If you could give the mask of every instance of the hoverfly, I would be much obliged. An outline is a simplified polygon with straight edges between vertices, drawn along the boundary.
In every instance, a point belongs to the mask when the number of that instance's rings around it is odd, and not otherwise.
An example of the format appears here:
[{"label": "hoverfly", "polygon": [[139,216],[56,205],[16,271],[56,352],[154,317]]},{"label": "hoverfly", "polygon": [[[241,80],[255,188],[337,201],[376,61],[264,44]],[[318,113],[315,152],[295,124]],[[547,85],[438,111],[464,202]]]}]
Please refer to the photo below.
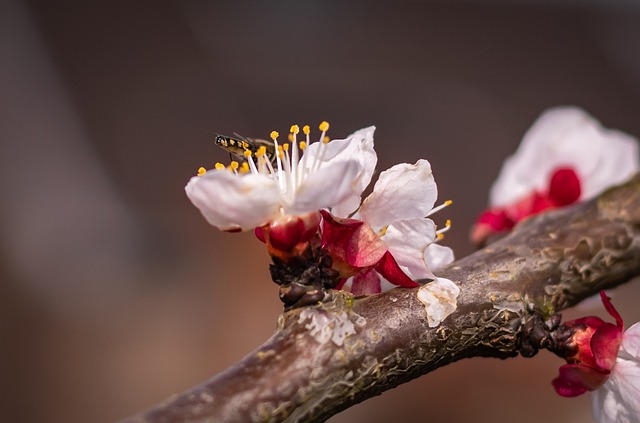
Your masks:
[{"label": "hoverfly", "polygon": [[235,133],[234,132],[235,137],[226,136],[216,133],[215,144],[232,155],[235,156],[243,161],[246,160],[245,152],[249,150],[254,158],[259,148],[266,147],[266,156],[271,163],[275,163],[276,157],[275,144],[271,141],[260,139],[254,139],[243,137]]}]

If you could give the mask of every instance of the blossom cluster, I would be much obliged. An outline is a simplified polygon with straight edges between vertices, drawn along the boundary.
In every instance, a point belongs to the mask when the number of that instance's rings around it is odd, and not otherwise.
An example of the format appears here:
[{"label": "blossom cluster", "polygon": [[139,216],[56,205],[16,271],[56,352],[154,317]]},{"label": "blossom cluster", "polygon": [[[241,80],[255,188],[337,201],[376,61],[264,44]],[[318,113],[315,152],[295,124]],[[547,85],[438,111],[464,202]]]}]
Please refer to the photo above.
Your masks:
[{"label": "blossom cluster", "polygon": [[[429,326],[435,327],[456,310],[460,289],[453,281],[433,275],[453,260],[453,251],[438,242],[450,227],[449,221],[440,229],[430,217],[451,202],[436,205],[438,192],[429,161],[420,159],[415,164],[401,163],[381,172],[369,195],[362,197],[372,180],[377,162],[373,139],[375,127],[364,128],[343,139],[329,140],[326,135],[329,125],[323,121],[319,141],[310,142],[310,127],[291,126],[288,142],[278,142],[279,133],[271,132],[271,142],[235,141],[244,161],[226,166],[218,164],[211,170],[200,169],[185,188],[187,194],[209,223],[225,232],[253,231],[266,246],[275,263],[299,265],[301,258],[310,256],[318,260],[318,273],[335,280],[329,287],[349,291],[356,295],[370,295],[395,287],[421,287],[416,296],[425,306]],[[607,129],[581,109],[574,107],[558,107],[544,112],[526,134],[517,152],[506,160],[491,190],[489,208],[480,215],[471,231],[471,241],[479,246],[510,230],[522,220],[532,215],[590,199],[612,186],[623,182],[640,170],[637,139],[619,131]],[[568,322],[563,325],[572,335],[560,354],[567,362],[552,383],[559,395],[570,397],[593,391],[593,416],[601,423],[640,423],[640,322],[625,331],[623,320],[606,295],[601,293],[602,302],[616,323],[606,322],[597,317],[587,317]],[[281,298],[299,295],[299,287],[289,287],[284,293],[281,285]],[[317,290],[308,295],[309,301],[319,301],[323,294]]]},{"label": "blossom cluster", "polygon": [[363,199],[363,193],[371,182],[377,162],[373,138],[375,127],[364,128],[343,139],[328,140],[326,135],[329,125],[324,121],[320,126],[321,134],[318,141],[311,143],[309,126],[302,127],[303,139],[299,141],[300,128],[296,125],[291,126],[288,143],[280,143],[276,131],[271,134],[274,155],[267,154],[265,146],[253,151],[249,147],[245,151],[246,162],[242,164],[218,165],[191,178],[185,189],[188,196],[210,224],[228,232],[255,230],[257,237],[265,242],[271,255],[285,261],[300,255],[312,245],[331,257],[332,268],[339,273],[338,288],[360,295],[374,294],[395,286],[414,287],[429,281],[431,295],[423,294],[421,298],[432,313],[429,317],[430,324],[437,325],[454,310],[459,289],[452,281],[437,277],[432,273],[453,261],[453,251],[437,243],[450,226],[449,221],[440,230],[429,216],[450,204],[450,200],[436,207],[437,187],[428,160],[419,160],[413,164],[401,163],[381,172],[370,194]]}]

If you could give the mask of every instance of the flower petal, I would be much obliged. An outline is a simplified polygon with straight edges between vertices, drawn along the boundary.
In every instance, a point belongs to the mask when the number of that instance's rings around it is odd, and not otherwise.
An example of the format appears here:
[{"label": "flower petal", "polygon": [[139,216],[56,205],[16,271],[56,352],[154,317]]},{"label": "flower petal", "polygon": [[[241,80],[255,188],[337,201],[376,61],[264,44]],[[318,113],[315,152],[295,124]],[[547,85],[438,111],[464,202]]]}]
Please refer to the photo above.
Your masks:
[{"label": "flower petal", "polygon": [[192,202],[201,212],[210,224],[224,230],[241,228],[243,230],[250,230],[267,222],[275,215],[280,206],[280,198],[278,189],[273,179],[263,175],[247,174],[241,175],[225,170],[212,170],[201,176],[192,177],[185,188],[186,194]]},{"label": "flower petal", "polygon": [[592,393],[592,410],[594,419],[601,423],[640,423],[640,363],[636,360],[631,360],[619,359],[614,368],[612,374],[602,387]]},{"label": "flower petal", "polygon": [[626,355],[640,362],[640,321],[631,326],[628,330],[624,332],[622,340],[622,349]]},{"label": "flower petal", "polygon": [[404,268],[412,279],[434,279],[434,276],[425,259],[426,250],[436,237],[436,228],[435,224],[431,219],[425,218],[420,219],[402,220],[388,226],[382,239],[385,243],[398,264]]},{"label": "flower petal", "polygon": [[353,212],[353,211],[357,210],[361,203],[362,199],[361,194],[354,194],[346,199],[338,205],[331,207],[331,212],[334,216],[343,217],[349,217]]},{"label": "flower petal", "polygon": [[[353,194],[350,200],[331,210],[334,215],[340,217],[346,217],[358,208],[360,204],[360,197],[365,188],[369,185],[377,163],[377,156],[374,149],[374,143],[373,136],[376,128],[372,126],[357,131],[350,135],[345,140],[333,140],[328,143],[324,144],[317,142],[310,145],[305,152],[307,166],[312,166],[314,161],[318,159],[322,160],[323,166],[329,163],[336,163],[344,161],[356,161],[358,164],[358,171],[356,175],[353,179]],[[332,206],[338,206],[335,202]],[[357,201],[353,198],[358,197]]]},{"label": "flower petal", "polygon": [[433,207],[437,196],[437,187],[431,169],[430,163],[426,160],[420,160],[413,165],[404,163],[396,165],[381,173],[375,185],[372,193],[364,201],[359,211],[361,218],[372,226],[376,230],[400,220],[407,220],[426,216]]},{"label": "flower petal", "polygon": [[388,281],[393,285],[410,288],[419,286],[419,284],[406,275],[398,265],[391,253],[388,250],[382,257],[375,267],[376,270]]},{"label": "flower petal", "polygon": [[436,272],[448,265],[454,261],[454,254],[452,249],[448,247],[433,243],[425,251],[424,258],[428,266],[431,271]]},{"label": "flower petal", "polygon": [[599,368],[609,371],[611,370],[616,362],[616,358],[618,354],[618,350],[621,342],[622,335],[620,329],[616,326],[608,323],[595,331],[591,339],[590,345],[595,363]]},{"label": "flower petal", "polygon": [[[323,210],[320,210],[323,217],[322,230],[322,248],[326,250],[332,257],[334,261],[334,267],[339,267],[345,264],[354,268],[370,267],[376,265],[387,251],[388,249],[386,245],[374,231],[365,223],[359,220],[334,218],[331,214]],[[349,276],[344,269],[341,273],[343,277]]]},{"label": "flower petal", "polygon": [[600,296],[604,306],[607,311],[616,321],[618,329],[622,331],[624,327],[624,323],[622,318],[611,302],[609,297],[607,296],[605,291],[600,291]]},{"label": "flower petal", "polygon": [[607,379],[610,374],[601,372],[586,366],[578,364],[565,364],[559,368],[559,376],[552,381],[552,384],[559,395],[566,397],[573,397],[578,396],[588,391],[594,390],[601,386]]},{"label": "flower petal", "polygon": [[307,177],[300,185],[295,194],[294,204],[285,207],[285,213],[290,214],[302,214],[330,207],[341,203],[345,200],[353,195],[355,180],[360,169],[358,163],[353,160],[346,160],[333,163],[321,168]]},{"label": "flower petal", "polygon": [[429,327],[436,327],[448,316],[456,310],[457,306],[457,298],[460,293],[460,288],[449,279],[442,278],[438,278],[434,281],[426,284],[418,290],[417,297],[425,306]]},{"label": "flower petal", "polygon": [[357,296],[363,295],[367,295],[376,294],[381,292],[381,286],[380,279],[377,273],[374,269],[370,269],[365,271],[355,274],[352,280],[350,292]]}]

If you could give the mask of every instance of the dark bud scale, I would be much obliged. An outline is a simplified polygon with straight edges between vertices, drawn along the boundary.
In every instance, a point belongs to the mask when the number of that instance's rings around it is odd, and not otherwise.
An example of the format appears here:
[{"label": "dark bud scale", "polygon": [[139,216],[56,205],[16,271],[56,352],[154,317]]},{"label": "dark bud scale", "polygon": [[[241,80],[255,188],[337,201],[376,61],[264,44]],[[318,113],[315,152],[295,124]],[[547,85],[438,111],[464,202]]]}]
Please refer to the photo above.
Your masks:
[{"label": "dark bud scale", "polygon": [[540,349],[546,349],[557,354],[567,348],[567,342],[571,337],[574,331],[560,324],[561,314],[555,314],[544,320],[538,315],[531,316],[525,323],[518,341],[518,349],[521,355],[525,357],[531,357],[537,354]]},{"label": "dark bud scale", "polygon": [[307,248],[304,253],[285,261],[277,257],[272,257],[273,262],[270,266],[270,270],[273,281],[280,286],[279,296],[285,307],[285,311],[295,308],[319,303],[331,300],[331,290],[337,286],[339,281],[339,273],[331,268],[332,260],[330,256],[324,254],[318,249]]}]

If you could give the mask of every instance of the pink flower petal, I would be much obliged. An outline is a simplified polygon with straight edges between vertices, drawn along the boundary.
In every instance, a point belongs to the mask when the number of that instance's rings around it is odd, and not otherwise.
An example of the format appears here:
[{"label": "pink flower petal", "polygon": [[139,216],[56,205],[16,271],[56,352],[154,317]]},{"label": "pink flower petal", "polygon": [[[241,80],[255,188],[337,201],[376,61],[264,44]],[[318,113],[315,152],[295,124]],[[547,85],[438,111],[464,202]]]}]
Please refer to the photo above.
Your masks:
[{"label": "pink flower petal", "polygon": [[600,368],[604,370],[610,371],[613,367],[615,365],[619,347],[622,339],[622,335],[620,330],[617,326],[610,324],[606,324],[606,325],[598,329],[593,335],[590,343],[593,356],[595,360],[595,364]]},{"label": "pink flower petal", "polygon": [[356,268],[370,267],[378,263],[383,256],[387,251],[387,246],[373,230],[369,225],[361,221],[350,219],[345,219],[337,220],[329,213],[322,209],[323,223],[322,244],[324,249],[326,249],[333,258],[341,260]]},{"label": "pink flower petal", "polygon": [[559,367],[559,376],[551,382],[559,395],[566,397],[573,397],[578,396],[588,391],[593,391],[602,385],[607,379],[609,373],[603,373],[589,367],[577,364],[567,364]]},{"label": "pink flower petal", "polygon": [[357,296],[362,295],[369,295],[376,294],[381,292],[381,286],[380,279],[377,273],[374,269],[370,269],[365,271],[357,273],[352,279],[351,292],[352,293]]},{"label": "pink flower petal", "polygon": [[390,252],[387,251],[382,257],[376,266],[375,269],[391,283],[398,286],[405,287],[416,287],[420,285],[407,276],[400,268]]},{"label": "pink flower petal", "polygon": [[609,298],[604,291],[600,291],[600,296],[604,306],[607,311],[616,321],[618,328],[622,331],[624,327],[624,323],[623,320],[618,312],[612,304]]}]

